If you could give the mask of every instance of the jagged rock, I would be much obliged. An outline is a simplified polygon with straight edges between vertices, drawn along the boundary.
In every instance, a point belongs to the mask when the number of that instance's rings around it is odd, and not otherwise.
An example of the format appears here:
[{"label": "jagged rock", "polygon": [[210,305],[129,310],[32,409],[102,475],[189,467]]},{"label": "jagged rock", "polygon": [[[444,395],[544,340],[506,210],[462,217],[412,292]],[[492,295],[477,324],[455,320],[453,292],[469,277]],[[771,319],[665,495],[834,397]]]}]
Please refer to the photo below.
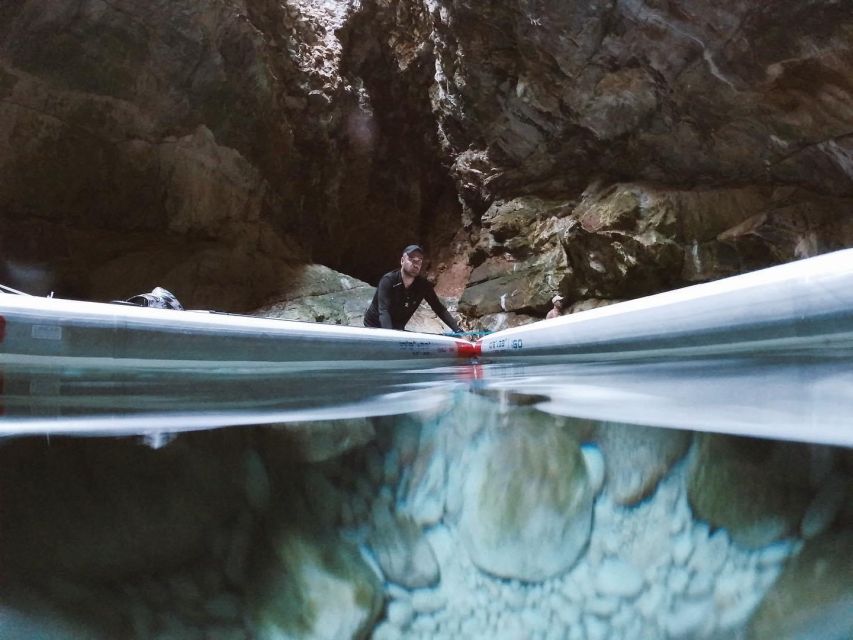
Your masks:
[{"label": "jagged rock", "polygon": [[[321,263],[373,282],[396,263],[401,247],[413,240],[433,245],[445,268],[464,253],[457,231],[481,236],[471,266],[509,257],[486,281],[477,273],[459,308],[475,316],[514,312],[537,318],[556,289],[575,297],[628,298],[851,245],[853,226],[847,214],[853,194],[849,15],[843,2],[824,0],[778,12],[742,4],[712,8],[703,0],[669,3],[488,5],[468,0],[438,5],[418,1],[353,3],[158,1],[146,6],[59,0],[47,14],[24,2],[5,3],[0,24],[0,238],[4,238],[1,280],[31,292],[115,300],[162,284],[190,307],[248,311],[269,300],[291,300],[278,275],[296,264]],[[350,322],[358,312],[317,298],[298,314]],[[561,229],[571,219],[582,221],[570,234]]]},{"label": "jagged rock", "polygon": [[499,331],[508,328],[525,325],[542,319],[541,317],[528,315],[523,313],[505,313],[500,313],[482,315],[478,320],[478,324],[481,330],[491,332]]},{"label": "jagged rock", "polygon": [[262,640],[276,640],[280,638],[302,638],[308,640],[354,640],[364,637],[379,614],[382,602],[381,588],[374,573],[362,560],[356,548],[345,542],[320,532],[287,528],[274,535],[272,542],[275,555],[273,562],[265,569],[265,579],[256,586],[251,604],[257,639]]},{"label": "jagged rock", "polygon": [[617,504],[628,505],[634,504],[650,495],[655,489],[660,479],[664,477],[674,462],[681,458],[686,452],[693,436],[690,432],[668,429],[662,429],[614,423],[604,423],[598,428],[595,439],[604,456],[606,471],[606,485],[608,494]]},{"label": "jagged rock", "polygon": [[703,434],[699,439],[698,450],[689,470],[688,497],[695,516],[716,527],[724,527],[735,542],[750,548],[758,548],[795,532],[810,502],[814,492],[810,486],[808,450],[795,444],[746,438]]},{"label": "jagged rock", "polygon": [[627,3],[616,6],[561,3],[519,7],[497,4],[486,7],[472,0],[462,0],[433,13],[437,88],[431,96],[448,144],[457,155],[456,167],[464,196],[474,205],[535,185],[550,191],[590,182],[590,176],[627,174],[655,182],[694,183],[731,180],[759,183],[772,179],[850,195],[853,173],[846,158],[850,148],[849,125],[853,116],[850,99],[851,91],[844,72],[850,57],[849,17],[839,3],[827,2],[786,12],[756,11],[745,5],[712,8],[697,0],[679,4]]},{"label": "jagged rock", "polygon": [[521,412],[513,415],[511,425],[491,427],[479,437],[468,459],[464,461],[463,500],[459,528],[460,537],[475,564],[485,571],[506,578],[536,581],[559,575],[571,567],[585,546],[590,533],[593,495],[578,442],[566,430],[537,420],[537,413]]},{"label": "jagged rock", "polygon": [[460,300],[460,310],[469,315],[481,316],[512,312],[547,311],[552,296],[559,290],[567,273],[566,259],[560,241],[567,224],[564,218],[572,208],[566,201],[546,201],[539,198],[522,197],[505,202],[495,203],[482,217],[486,259],[470,273],[468,284]]},{"label": "jagged rock", "polygon": [[808,541],[800,554],[789,561],[782,573],[759,607],[749,624],[749,640],[792,640],[796,638],[811,637],[829,640],[842,640],[853,636],[853,595],[850,590],[853,583],[853,565],[850,561],[850,551],[853,546],[853,535],[848,531],[836,531]]},{"label": "jagged rock", "polygon": [[426,588],[434,585],[440,580],[440,570],[433,551],[418,525],[407,515],[400,513],[392,513],[388,506],[378,502],[374,506],[372,517],[372,526],[368,540],[387,581],[412,589]]}]

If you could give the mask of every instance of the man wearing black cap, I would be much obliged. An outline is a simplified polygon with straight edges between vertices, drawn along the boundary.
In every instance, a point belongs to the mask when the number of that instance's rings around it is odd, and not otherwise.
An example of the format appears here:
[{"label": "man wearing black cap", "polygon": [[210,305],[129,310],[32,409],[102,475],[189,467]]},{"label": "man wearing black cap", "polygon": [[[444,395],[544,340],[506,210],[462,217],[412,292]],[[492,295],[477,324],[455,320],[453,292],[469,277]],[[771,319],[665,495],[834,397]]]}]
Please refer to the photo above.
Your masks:
[{"label": "man wearing black cap", "polygon": [[384,328],[402,330],[420,305],[421,301],[425,299],[438,317],[456,333],[461,332],[458,324],[439,300],[431,283],[419,275],[423,264],[424,251],[419,245],[409,245],[404,249],[401,259],[401,268],[385,274],[380,280],[372,301],[364,316],[364,325],[368,327]]}]

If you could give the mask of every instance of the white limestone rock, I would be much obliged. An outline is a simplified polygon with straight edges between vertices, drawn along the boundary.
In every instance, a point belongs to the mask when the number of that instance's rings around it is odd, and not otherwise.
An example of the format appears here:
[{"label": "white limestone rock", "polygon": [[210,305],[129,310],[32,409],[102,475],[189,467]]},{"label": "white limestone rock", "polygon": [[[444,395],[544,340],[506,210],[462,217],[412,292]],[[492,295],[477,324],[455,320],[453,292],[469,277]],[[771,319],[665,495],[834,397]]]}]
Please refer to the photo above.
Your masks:
[{"label": "white limestone rock", "polygon": [[595,586],[598,593],[607,596],[634,598],[640,593],[644,583],[642,573],[635,567],[629,563],[619,559],[607,559],[598,569],[595,573]]},{"label": "white limestone rock", "polygon": [[409,624],[414,616],[414,612],[411,602],[404,600],[394,600],[387,605],[387,620],[397,627],[404,631]]},{"label": "white limestone rock", "polygon": [[673,608],[664,618],[664,626],[670,639],[674,640],[701,637],[700,632],[713,625],[714,609],[711,600],[700,600],[684,602]]}]

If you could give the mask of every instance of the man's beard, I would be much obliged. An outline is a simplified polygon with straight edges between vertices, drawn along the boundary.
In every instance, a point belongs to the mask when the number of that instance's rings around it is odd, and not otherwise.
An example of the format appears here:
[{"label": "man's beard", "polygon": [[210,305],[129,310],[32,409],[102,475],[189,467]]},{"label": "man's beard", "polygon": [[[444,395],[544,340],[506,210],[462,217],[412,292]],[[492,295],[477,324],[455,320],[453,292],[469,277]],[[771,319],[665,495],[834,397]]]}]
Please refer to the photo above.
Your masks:
[{"label": "man's beard", "polygon": [[419,274],[420,268],[403,266],[403,271],[406,275],[410,276],[415,277]]}]

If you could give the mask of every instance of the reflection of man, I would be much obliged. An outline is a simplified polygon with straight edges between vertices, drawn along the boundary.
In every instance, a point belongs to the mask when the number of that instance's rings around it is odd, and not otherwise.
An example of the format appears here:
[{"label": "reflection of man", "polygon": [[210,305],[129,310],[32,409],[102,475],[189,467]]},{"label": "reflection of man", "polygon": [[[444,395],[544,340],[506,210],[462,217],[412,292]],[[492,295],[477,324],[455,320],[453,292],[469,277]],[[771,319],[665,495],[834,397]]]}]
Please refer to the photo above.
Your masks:
[{"label": "reflection of man", "polygon": [[409,245],[404,249],[401,259],[401,268],[387,273],[381,278],[372,301],[364,316],[364,325],[368,327],[377,327],[402,330],[415,312],[422,300],[426,300],[437,316],[455,332],[460,333],[459,325],[439,300],[431,283],[419,275],[423,264],[424,252],[419,245]]},{"label": "reflection of man", "polygon": [[564,297],[558,294],[552,298],[553,308],[546,314],[546,319],[550,319],[559,317],[562,315],[564,308]]}]

